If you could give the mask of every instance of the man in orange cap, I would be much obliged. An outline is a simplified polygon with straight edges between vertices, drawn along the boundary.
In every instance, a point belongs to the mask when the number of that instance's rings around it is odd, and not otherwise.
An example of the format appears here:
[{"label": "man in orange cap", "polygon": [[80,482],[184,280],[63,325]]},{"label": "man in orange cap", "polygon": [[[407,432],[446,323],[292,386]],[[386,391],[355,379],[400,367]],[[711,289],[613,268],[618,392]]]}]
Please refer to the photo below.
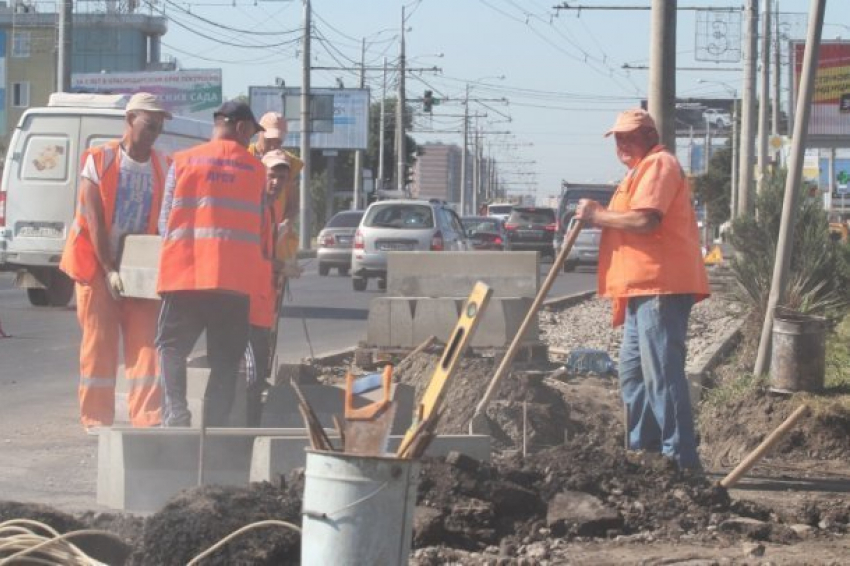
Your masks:
[{"label": "man in orange cap", "polygon": [[629,170],[613,197],[607,210],[593,200],[581,200],[575,215],[588,224],[603,228],[599,254],[598,293],[613,299],[614,326],[625,325],[619,360],[619,379],[628,417],[628,440],[630,449],[657,451],[674,460],[680,468],[700,468],[685,365],[688,318],[693,304],[709,295],[708,283],[700,249],[698,230],[687,179],[676,157],[659,144],[659,135],[653,119],[644,109],[633,109],[621,113],[606,136],[615,135],[617,156]]}]

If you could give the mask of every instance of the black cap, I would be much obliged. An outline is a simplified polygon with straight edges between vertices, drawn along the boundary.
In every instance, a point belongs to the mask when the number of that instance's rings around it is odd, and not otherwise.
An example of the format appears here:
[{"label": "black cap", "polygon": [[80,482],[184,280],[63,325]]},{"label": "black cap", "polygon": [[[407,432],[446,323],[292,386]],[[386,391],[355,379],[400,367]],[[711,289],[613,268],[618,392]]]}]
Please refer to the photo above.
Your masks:
[{"label": "black cap", "polygon": [[218,108],[214,113],[214,118],[222,117],[231,121],[252,121],[257,132],[266,131],[257,121],[248,105],[244,102],[232,101],[227,101]]}]

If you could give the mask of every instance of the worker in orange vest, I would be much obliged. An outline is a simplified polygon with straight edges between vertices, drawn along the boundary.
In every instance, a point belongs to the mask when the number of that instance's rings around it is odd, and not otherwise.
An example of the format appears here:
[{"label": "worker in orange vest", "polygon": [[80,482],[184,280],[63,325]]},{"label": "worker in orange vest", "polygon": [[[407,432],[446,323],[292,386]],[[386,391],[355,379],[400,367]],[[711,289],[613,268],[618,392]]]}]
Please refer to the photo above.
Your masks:
[{"label": "worker in orange vest", "polygon": [[259,427],[261,422],[262,394],[268,385],[274,347],[272,340],[276,341],[280,306],[286,278],[299,275],[290,271],[285,273],[286,263],[277,252],[276,242],[282,235],[279,224],[278,205],[290,178],[290,154],[278,148],[265,154],[261,160],[266,169],[266,182],[264,196],[263,241],[263,275],[257,279],[256,294],[252,297],[250,312],[250,333],[249,344],[244,356],[247,380],[246,403],[247,427]]},{"label": "worker in orange vest", "polygon": [[204,422],[209,426],[227,426],[240,361],[248,343],[250,299],[263,272],[261,246],[262,206],[266,172],[262,164],[245,149],[255,133],[262,130],[247,104],[229,100],[214,113],[214,133],[211,141],[176,154],[168,176],[160,219],[160,231],[163,237],[157,288],[163,298],[156,341],[160,359],[164,392],[163,426],[188,426],[192,423],[186,397],[186,359],[202,332],[206,332],[207,356],[211,371],[205,396]]},{"label": "worker in orange vest", "polygon": [[119,334],[123,339],[124,362],[129,383],[128,404],[131,423],[135,426],[152,426],[160,424],[161,393],[158,382],[154,341],[159,305],[158,301],[122,297],[123,283],[118,268],[120,246],[123,235],[144,233],[155,234],[168,164],[165,157],[153,149],[153,145],[171,115],[153,94],[137,93],[130,98],[125,110],[125,128],[121,140],[90,149],[84,154],[80,185],[80,201],[59,267],[76,282],[77,316],[82,329],[79,398],[82,424],[88,428],[113,425]]},{"label": "worker in orange vest", "polygon": [[627,436],[630,449],[659,452],[682,468],[700,469],[685,361],[688,320],[692,306],[709,295],[708,281],[702,257],[695,213],[687,179],[675,155],[660,144],[658,131],[651,115],[642,108],[622,112],[606,136],[615,135],[617,156],[629,170],[605,210],[597,201],[581,199],[575,217],[602,228],[599,255],[598,294],[612,298],[615,326],[624,325],[619,361],[619,377],[627,418]]}]

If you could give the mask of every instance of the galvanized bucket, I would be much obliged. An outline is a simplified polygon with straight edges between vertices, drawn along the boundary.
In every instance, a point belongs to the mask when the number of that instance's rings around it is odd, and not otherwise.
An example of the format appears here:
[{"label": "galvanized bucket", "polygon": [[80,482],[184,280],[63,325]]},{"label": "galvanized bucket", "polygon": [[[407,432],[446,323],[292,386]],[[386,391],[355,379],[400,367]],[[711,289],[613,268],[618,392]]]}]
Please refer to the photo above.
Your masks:
[{"label": "galvanized bucket", "polygon": [[824,318],[777,307],[774,312],[774,319],[772,331],[772,345],[770,371],[770,387],[776,391],[785,392],[810,391],[815,392],[823,389],[825,373],[825,338],[826,322]]},{"label": "galvanized bucket", "polygon": [[305,565],[374,565],[399,566],[408,564],[410,550],[419,471],[418,461],[385,457],[361,456],[343,453],[307,450],[302,516],[301,563]]}]

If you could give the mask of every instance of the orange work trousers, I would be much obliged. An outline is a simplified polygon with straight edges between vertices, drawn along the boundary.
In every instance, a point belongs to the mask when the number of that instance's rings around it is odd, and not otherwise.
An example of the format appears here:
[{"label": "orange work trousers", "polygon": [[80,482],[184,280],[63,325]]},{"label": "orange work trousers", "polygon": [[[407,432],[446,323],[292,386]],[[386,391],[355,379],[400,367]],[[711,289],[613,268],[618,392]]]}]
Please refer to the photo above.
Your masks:
[{"label": "orange work trousers", "polygon": [[159,301],[127,298],[113,300],[104,277],[95,276],[91,285],[76,284],[77,316],[82,329],[82,340],[80,354],[80,381],[78,390],[82,425],[87,426],[112,426],[115,412],[115,388],[118,363],[119,333],[122,338],[128,390],[127,402],[131,424],[138,427],[159,426],[161,419],[161,390],[158,377],[157,357],[154,342],[160,305]]}]

